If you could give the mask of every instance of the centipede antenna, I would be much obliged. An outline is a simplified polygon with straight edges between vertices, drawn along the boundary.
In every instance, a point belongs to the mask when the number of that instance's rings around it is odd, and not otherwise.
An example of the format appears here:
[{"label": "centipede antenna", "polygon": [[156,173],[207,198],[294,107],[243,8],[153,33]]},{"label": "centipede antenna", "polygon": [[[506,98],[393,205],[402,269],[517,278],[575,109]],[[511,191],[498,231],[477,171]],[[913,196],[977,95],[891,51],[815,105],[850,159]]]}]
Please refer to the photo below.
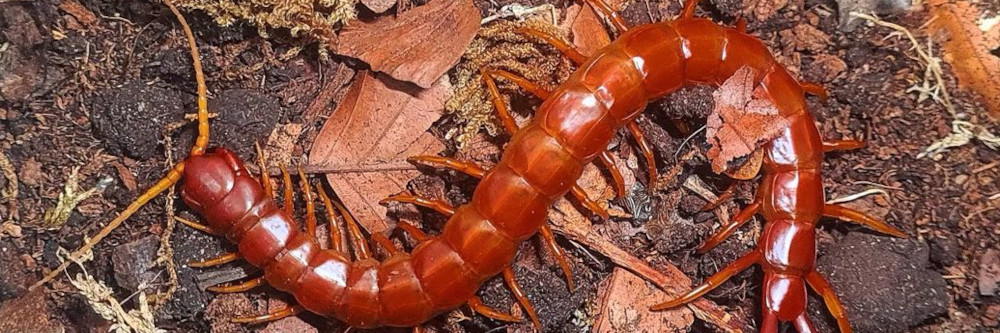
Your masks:
[{"label": "centipede antenna", "polygon": [[[37,282],[28,288],[33,290],[51,281],[67,268],[70,264],[79,260],[104,238],[149,201],[178,182],[182,177],[185,166],[183,162],[179,162],[161,179],[140,196],[107,225],[103,228],[78,250],[71,253],[67,259]],[[184,30],[188,40],[198,84],[198,101],[199,109],[198,114],[199,132],[198,137],[191,151],[191,155],[203,155],[208,143],[209,136],[207,104],[207,90],[194,37],[186,21],[177,9],[169,0],[165,0],[165,3],[175,15]]]}]

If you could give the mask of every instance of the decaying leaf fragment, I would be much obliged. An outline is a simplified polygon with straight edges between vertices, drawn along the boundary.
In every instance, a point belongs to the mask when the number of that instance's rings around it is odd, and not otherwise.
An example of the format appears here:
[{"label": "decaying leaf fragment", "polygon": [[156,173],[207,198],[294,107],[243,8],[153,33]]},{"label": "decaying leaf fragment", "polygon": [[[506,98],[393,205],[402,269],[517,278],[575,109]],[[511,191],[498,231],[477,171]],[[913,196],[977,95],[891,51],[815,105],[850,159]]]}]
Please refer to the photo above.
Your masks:
[{"label": "decaying leaf fragment", "polygon": [[571,22],[570,29],[573,38],[572,42],[582,54],[589,56],[598,50],[611,43],[611,38],[604,26],[602,18],[596,12],[593,7],[588,4],[582,5],[575,4],[567,10],[567,23]]},{"label": "decaying leaf fragment", "polygon": [[712,146],[707,154],[712,163],[714,173],[721,173],[733,167],[730,163],[737,158],[747,155],[759,148],[767,141],[773,138],[789,125],[788,121],[777,113],[779,112],[767,95],[766,91],[754,82],[755,72],[752,68],[743,67],[721,85],[713,94],[715,106],[707,121],[706,136]]},{"label": "decaying leaf fragment", "polygon": [[991,50],[1000,48],[1000,26],[995,26],[989,31],[982,31],[979,26],[981,11],[970,2],[955,2],[940,0],[933,0],[929,11],[936,17],[924,30],[931,35],[946,34],[948,39],[943,45],[943,59],[951,65],[958,79],[959,84],[981,96],[994,119],[1000,119],[1000,57],[991,54]]},{"label": "decaying leaf fragment", "polygon": [[386,214],[386,208],[378,204],[379,200],[404,191],[407,183],[419,174],[414,165],[405,161],[409,156],[438,154],[445,146],[426,130],[442,116],[444,101],[450,96],[451,88],[446,76],[428,89],[419,89],[412,85],[392,79],[385,75],[362,71],[342,101],[320,131],[309,153],[309,165],[327,171],[327,179],[335,193],[357,220],[368,228],[369,232],[380,232],[389,229],[383,219]]},{"label": "decaying leaf fragment", "polygon": [[429,88],[446,72],[458,62],[462,54],[479,30],[481,15],[471,0],[434,0],[427,4],[402,13],[396,16],[383,16],[371,22],[353,21],[341,31],[336,53],[360,59],[370,65],[373,70],[385,73],[399,80],[412,82],[424,88]]},{"label": "decaying leaf fragment", "polygon": [[663,292],[633,273],[617,266],[610,276],[601,285],[598,289],[602,291],[599,302],[600,311],[593,331],[602,333],[619,332],[678,332],[687,331],[694,321],[694,314],[686,307],[681,307],[665,311],[649,312],[647,309],[659,303],[663,297]]}]

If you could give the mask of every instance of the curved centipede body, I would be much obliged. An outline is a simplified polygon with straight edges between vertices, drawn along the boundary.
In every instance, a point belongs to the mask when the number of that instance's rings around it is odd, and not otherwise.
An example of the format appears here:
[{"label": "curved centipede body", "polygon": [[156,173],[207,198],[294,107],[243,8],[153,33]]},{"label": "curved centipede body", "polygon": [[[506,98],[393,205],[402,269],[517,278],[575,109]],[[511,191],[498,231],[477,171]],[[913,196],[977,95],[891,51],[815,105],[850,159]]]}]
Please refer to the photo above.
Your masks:
[{"label": "curved centipede body", "polygon": [[[547,97],[528,126],[516,131],[495,168],[485,171],[468,204],[456,208],[438,236],[424,237],[411,253],[396,251],[383,261],[365,259],[354,261],[340,249],[322,249],[312,235],[300,231],[300,225],[274,203],[268,191],[246,171],[238,157],[223,148],[205,152],[208,138],[204,85],[196,50],[192,50],[199,82],[199,139],[190,156],[114,221],[114,225],[180,177],[183,201],[206,220],[208,229],[233,241],[246,261],[263,269],[265,282],[294,296],[301,309],[340,320],[354,327],[416,326],[435,316],[469,302],[480,285],[509,266],[520,244],[544,227],[548,209],[556,199],[571,192],[585,165],[598,157],[618,130],[632,124],[649,102],[687,85],[719,85],[741,68],[750,68],[755,75],[753,82],[761,88],[790,125],[764,147],[764,174],[756,202],[742,214],[744,221],[758,211],[767,222],[759,247],[695,289],[654,309],[671,308],[693,300],[751,264],[760,264],[764,270],[763,332],[776,332],[778,321],[792,321],[800,332],[815,331],[805,312],[808,284],[821,293],[844,332],[851,331],[842,307],[825,280],[815,272],[815,223],[824,215],[856,220],[892,234],[903,234],[890,227],[858,217],[859,213],[824,204],[820,167],[825,145],[808,111],[803,88],[771,55],[763,43],[738,28],[726,28],[706,19],[692,17],[697,0],[689,0],[679,19],[634,27],[581,63],[576,72]],[[706,244],[705,250],[718,243],[741,223],[725,228]],[[589,1],[613,19],[621,20],[600,0]],[[185,25],[193,49],[193,38]]]}]

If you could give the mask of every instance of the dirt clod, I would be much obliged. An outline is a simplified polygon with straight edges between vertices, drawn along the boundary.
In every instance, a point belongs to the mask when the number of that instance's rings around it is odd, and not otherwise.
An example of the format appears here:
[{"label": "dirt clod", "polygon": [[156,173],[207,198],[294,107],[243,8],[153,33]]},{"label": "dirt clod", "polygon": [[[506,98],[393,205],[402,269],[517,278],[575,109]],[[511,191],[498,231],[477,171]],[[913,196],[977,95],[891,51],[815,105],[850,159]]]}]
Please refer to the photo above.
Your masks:
[{"label": "dirt clod", "polygon": [[[903,332],[908,328],[947,311],[949,301],[946,282],[940,273],[928,269],[930,250],[925,243],[911,239],[898,239],[854,231],[837,243],[830,246],[824,256],[818,259],[817,268],[830,282],[851,316],[851,324],[857,332]],[[809,307],[817,318],[824,316],[818,312],[826,310],[821,306]]]},{"label": "dirt clod", "polygon": [[52,320],[45,298],[45,293],[42,288],[24,296],[4,303],[0,310],[0,332],[27,332],[52,333],[65,332],[65,328],[59,323]]},{"label": "dirt clod", "polygon": [[121,86],[109,89],[98,95],[92,100],[89,107],[96,127],[97,135],[105,140],[105,144],[109,152],[141,160],[146,160],[154,156],[166,125],[183,118],[185,100],[195,100],[175,90],[148,85],[142,82],[132,81]]}]

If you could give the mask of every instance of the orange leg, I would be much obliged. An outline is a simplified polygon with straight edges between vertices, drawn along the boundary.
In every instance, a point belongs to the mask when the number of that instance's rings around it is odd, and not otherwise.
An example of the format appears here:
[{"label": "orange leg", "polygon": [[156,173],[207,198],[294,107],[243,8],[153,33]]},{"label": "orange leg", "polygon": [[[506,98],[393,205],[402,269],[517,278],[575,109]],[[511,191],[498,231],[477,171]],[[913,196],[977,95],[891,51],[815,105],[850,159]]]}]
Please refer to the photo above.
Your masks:
[{"label": "orange leg", "polygon": [[294,206],[293,201],[293,195],[292,184],[290,175],[287,170],[286,166],[282,164],[283,165],[279,165],[282,173],[284,190],[284,205],[283,209],[289,216],[293,215]]},{"label": "orange leg", "polygon": [[626,190],[624,184],[624,180],[623,176],[620,171],[615,165],[614,158],[608,151],[603,151],[599,156],[602,162],[610,172],[611,174],[618,198],[622,198],[627,195]]},{"label": "orange leg", "polygon": [[340,232],[340,227],[336,222],[337,220],[333,205],[325,189],[321,186],[317,188],[321,201],[323,202],[328,222],[329,220],[329,236],[331,244],[330,248],[343,253],[347,253],[348,249],[344,245],[343,239]]},{"label": "orange leg", "polygon": [[621,15],[603,0],[584,0],[589,3],[596,9],[602,13],[605,17],[607,19],[621,32],[623,33],[627,31],[628,27]]},{"label": "orange leg", "polygon": [[567,283],[568,288],[572,292],[575,288],[572,276],[572,270],[567,258],[566,254],[562,248],[556,243],[555,237],[550,227],[546,224],[540,228],[540,234],[546,245],[556,258],[557,261],[564,273]]},{"label": "orange leg", "polygon": [[[551,96],[551,92],[544,88],[532,82],[525,78],[501,69],[482,68],[480,72],[483,77],[495,81],[495,77],[502,77],[510,81],[519,87],[527,91],[538,98],[543,100],[547,99]],[[488,85],[496,85],[487,82]]]},{"label": "orange leg", "polygon": [[316,236],[317,222],[315,214],[315,206],[313,200],[312,191],[308,179],[301,167],[297,167],[303,193],[303,200],[305,201],[306,209],[306,230],[309,235]]},{"label": "orange leg", "polygon": [[268,169],[265,163],[263,153],[261,148],[259,144],[255,142],[255,147],[257,154],[257,160],[260,171],[260,181],[265,192],[269,196],[273,198],[274,195],[273,188],[270,177],[268,173]]},{"label": "orange leg", "polygon": [[830,141],[824,141],[823,144],[824,152],[842,151],[851,150],[861,149],[866,147],[866,142],[859,140],[834,140]]},{"label": "orange leg", "polygon": [[389,202],[397,202],[408,203],[432,209],[440,213],[449,217],[455,214],[455,208],[446,202],[439,200],[434,200],[416,196],[409,194],[397,194],[381,200],[379,203],[384,205]]},{"label": "orange leg", "polygon": [[579,65],[585,63],[588,57],[579,52],[576,48],[565,42],[560,38],[553,35],[547,32],[527,27],[518,27],[515,32],[534,37],[540,39],[546,43],[551,45],[570,59],[574,64]]},{"label": "orange leg", "polygon": [[763,256],[759,250],[754,250],[735,261],[707,279],[703,284],[697,287],[675,299],[654,306],[650,309],[655,311],[673,308],[690,302],[702,296],[720,285],[731,277],[747,268],[753,264],[761,262]]},{"label": "orange leg", "polygon": [[649,176],[648,189],[650,193],[655,192],[658,175],[655,158],[653,150],[647,142],[641,129],[636,121],[632,121],[627,125],[628,129],[636,141],[642,153],[646,160],[648,173]]},{"label": "orange leg", "polygon": [[266,282],[264,277],[258,277],[240,283],[234,284],[230,284],[214,286],[207,288],[207,290],[215,292],[224,293],[233,293],[244,292],[250,290],[254,288],[262,285]]},{"label": "orange leg", "polygon": [[359,260],[368,259],[372,257],[371,251],[365,238],[354,218],[346,208],[338,201],[333,201],[333,203],[344,219],[346,223],[353,247],[355,255]]},{"label": "orange leg", "polygon": [[542,327],[533,306],[530,302],[521,286],[517,282],[515,278],[513,269],[510,267],[504,269],[503,274],[504,279],[513,293],[515,297],[525,310],[538,330],[541,330]]},{"label": "orange leg", "polygon": [[823,209],[823,216],[836,218],[857,223],[879,232],[901,238],[906,238],[909,236],[906,233],[880,220],[858,211],[839,205],[826,204]]},{"label": "orange leg", "polygon": [[387,251],[390,256],[394,256],[403,252],[390,240],[381,234],[376,233],[371,236],[375,241],[378,244],[386,251]]},{"label": "orange leg", "polygon": [[801,313],[793,322],[794,326],[798,332],[803,333],[810,333],[817,332],[815,327],[809,318],[806,313]]},{"label": "orange leg", "polygon": [[749,220],[760,210],[762,204],[758,201],[755,201],[741,211],[727,224],[722,227],[702,245],[697,250],[698,253],[703,253],[707,252],[721,243]]},{"label": "orange leg", "polygon": [[302,307],[298,305],[287,306],[269,313],[265,315],[248,317],[236,318],[231,321],[235,323],[255,324],[272,321],[275,321],[286,317],[295,315],[303,311]]},{"label": "orange leg", "polygon": [[486,306],[478,296],[473,296],[467,303],[473,311],[480,314],[493,319],[501,321],[510,322],[521,322],[523,318],[516,317],[512,315],[504,313],[490,307]]},{"label": "orange leg", "polygon": [[220,234],[210,227],[206,225],[202,224],[189,220],[176,216],[175,215],[174,219],[179,222],[200,231],[213,235],[218,235]]},{"label": "orange leg", "polygon": [[398,223],[398,227],[402,229],[406,232],[410,234],[417,242],[422,242],[428,239],[430,237],[421,230],[408,222],[402,221]]},{"label": "orange leg", "polygon": [[747,29],[747,21],[744,17],[740,16],[736,19],[735,24],[735,26],[736,30],[742,33],[746,33]]},{"label": "orange leg", "polygon": [[815,290],[824,300],[830,313],[836,320],[840,329],[841,333],[850,333],[852,330],[844,307],[837,296],[832,287],[824,277],[818,271],[812,271],[806,276],[806,280],[809,286]]},{"label": "orange leg", "polygon": [[830,96],[828,91],[822,86],[816,83],[808,82],[801,82],[800,85],[805,92],[813,95],[818,97],[823,102],[827,101]]},{"label": "orange leg", "polygon": [[201,261],[194,261],[188,262],[187,266],[198,268],[214,266],[222,265],[236,260],[242,257],[237,253],[229,252],[231,253],[225,253],[219,256]]},{"label": "orange leg", "polygon": [[717,199],[712,202],[708,203],[699,210],[704,211],[709,211],[714,209],[734,196],[735,188],[735,182],[727,187],[717,198]]}]

